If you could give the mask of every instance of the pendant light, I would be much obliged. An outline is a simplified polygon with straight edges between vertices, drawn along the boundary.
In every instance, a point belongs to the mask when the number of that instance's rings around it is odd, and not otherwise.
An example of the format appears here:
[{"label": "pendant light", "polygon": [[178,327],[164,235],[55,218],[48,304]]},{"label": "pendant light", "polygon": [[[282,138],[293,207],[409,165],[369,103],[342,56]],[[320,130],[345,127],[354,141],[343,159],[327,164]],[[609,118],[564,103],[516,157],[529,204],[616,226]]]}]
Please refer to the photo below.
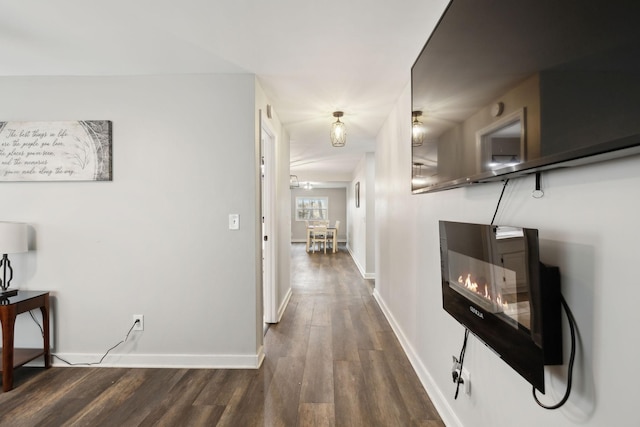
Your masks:
[{"label": "pendant light", "polygon": [[345,146],[346,142],[346,131],[344,123],[339,120],[345,114],[341,111],[335,111],[332,116],[337,118],[336,122],[332,123],[330,135],[331,143],[333,147],[341,147]]},{"label": "pendant light", "polygon": [[417,119],[422,115],[422,111],[413,111],[412,114],[413,119],[412,124],[412,146],[417,147],[422,146],[424,139],[424,128],[422,123]]}]

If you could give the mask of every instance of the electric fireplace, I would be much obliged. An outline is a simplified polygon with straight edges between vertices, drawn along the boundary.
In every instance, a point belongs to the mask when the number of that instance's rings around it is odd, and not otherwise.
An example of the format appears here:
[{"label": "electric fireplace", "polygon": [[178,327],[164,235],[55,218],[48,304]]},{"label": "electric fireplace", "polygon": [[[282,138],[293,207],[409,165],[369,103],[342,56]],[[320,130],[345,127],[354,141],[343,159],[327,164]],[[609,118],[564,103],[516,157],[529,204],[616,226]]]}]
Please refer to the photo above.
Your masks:
[{"label": "electric fireplace", "polygon": [[537,229],[440,221],[440,242],[443,308],[537,389],[544,393],[544,365],[562,365],[561,301],[559,271],[557,267],[547,266],[539,261],[538,233]]}]

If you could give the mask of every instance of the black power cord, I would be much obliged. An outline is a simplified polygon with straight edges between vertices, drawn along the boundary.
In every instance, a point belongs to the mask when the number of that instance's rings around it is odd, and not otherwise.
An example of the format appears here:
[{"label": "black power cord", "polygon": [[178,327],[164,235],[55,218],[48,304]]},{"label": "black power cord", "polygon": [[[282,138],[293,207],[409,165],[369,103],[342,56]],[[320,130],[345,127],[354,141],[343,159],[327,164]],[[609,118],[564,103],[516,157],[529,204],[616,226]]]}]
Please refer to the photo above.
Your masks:
[{"label": "black power cord", "polygon": [[568,367],[567,388],[561,401],[554,405],[549,406],[545,405],[538,400],[535,387],[532,388],[533,397],[537,404],[544,409],[553,410],[557,409],[564,405],[570,396],[572,385],[572,379],[576,350],[576,334],[575,329],[577,324],[571,311],[563,296],[561,294],[561,303],[565,311],[569,323],[571,338],[571,352]]},{"label": "black power cord", "polygon": [[[128,331],[124,339],[119,342],[107,350],[98,362],[73,363],[66,360],[54,354],[52,356],[70,366],[89,366],[101,364],[108,354],[113,350],[122,344],[125,343],[136,325],[140,322],[137,318]],[[44,332],[42,327],[31,311],[30,312],[31,317],[40,329],[40,330],[44,337]]]},{"label": "black power cord", "polygon": [[44,338],[44,332],[43,328],[35,317],[32,311],[29,311],[29,313],[32,319],[36,324],[39,328],[41,332],[41,334]]},{"label": "black power cord", "polygon": [[458,397],[460,384],[463,382],[462,379],[463,366],[467,343],[469,332],[469,330],[465,328],[465,331],[463,343],[458,361],[459,371],[458,375],[456,379],[456,390],[454,398],[455,400]]},{"label": "black power cord", "polygon": [[[537,397],[535,387],[531,388],[534,399],[538,405],[545,409],[552,410],[558,409],[565,404],[569,397],[571,392],[572,384],[573,368],[575,359],[576,347],[576,336],[575,329],[577,324],[571,311],[563,296],[561,294],[561,303],[567,316],[571,335],[571,350],[568,368],[567,389],[561,401],[554,405],[547,406],[540,402]],[[460,362],[460,373],[456,382],[457,384],[455,398],[457,399],[462,371],[462,366],[468,333],[468,330],[465,330],[465,338],[461,353]],[[493,225],[509,179],[505,179],[503,187],[491,222],[492,226]],[[542,193],[536,198],[542,197],[544,194],[540,188],[540,172],[536,173],[536,192]]]},{"label": "black power cord", "polygon": [[498,201],[492,220],[490,225],[493,225],[502,199],[507,185],[509,181],[509,179],[504,180],[504,184]]}]

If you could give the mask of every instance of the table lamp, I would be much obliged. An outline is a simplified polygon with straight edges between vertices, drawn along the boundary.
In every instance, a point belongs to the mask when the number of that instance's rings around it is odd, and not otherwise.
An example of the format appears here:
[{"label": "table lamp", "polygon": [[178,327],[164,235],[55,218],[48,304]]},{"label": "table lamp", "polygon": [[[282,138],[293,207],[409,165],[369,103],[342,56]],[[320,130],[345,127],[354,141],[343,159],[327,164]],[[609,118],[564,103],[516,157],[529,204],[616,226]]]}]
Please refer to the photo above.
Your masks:
[{"label": "table lamp", "polygon": [[8,253],[20,253],[28,251],[27,224],[14,222],[0,222],[0,254],[3,254],[0,263],[0,268],[2,271],[2,277],[0,280],[0,296],[5,298],[16,295],[19,292],[16,290],[9,290],[10,282],[13,277],[13,271],[8,258]]}]

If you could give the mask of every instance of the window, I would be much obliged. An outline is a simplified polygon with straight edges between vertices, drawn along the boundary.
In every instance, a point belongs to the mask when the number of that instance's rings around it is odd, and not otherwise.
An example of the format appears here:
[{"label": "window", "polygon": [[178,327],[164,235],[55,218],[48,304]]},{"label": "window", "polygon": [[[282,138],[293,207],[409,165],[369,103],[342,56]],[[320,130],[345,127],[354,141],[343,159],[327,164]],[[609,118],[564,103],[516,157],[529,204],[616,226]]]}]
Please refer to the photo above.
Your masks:
[{"label": "window", "polygon": [[296,221],[313,220],[329,220],[328,211],[328,197],[296,197],[296,208],[295,217]]}]

